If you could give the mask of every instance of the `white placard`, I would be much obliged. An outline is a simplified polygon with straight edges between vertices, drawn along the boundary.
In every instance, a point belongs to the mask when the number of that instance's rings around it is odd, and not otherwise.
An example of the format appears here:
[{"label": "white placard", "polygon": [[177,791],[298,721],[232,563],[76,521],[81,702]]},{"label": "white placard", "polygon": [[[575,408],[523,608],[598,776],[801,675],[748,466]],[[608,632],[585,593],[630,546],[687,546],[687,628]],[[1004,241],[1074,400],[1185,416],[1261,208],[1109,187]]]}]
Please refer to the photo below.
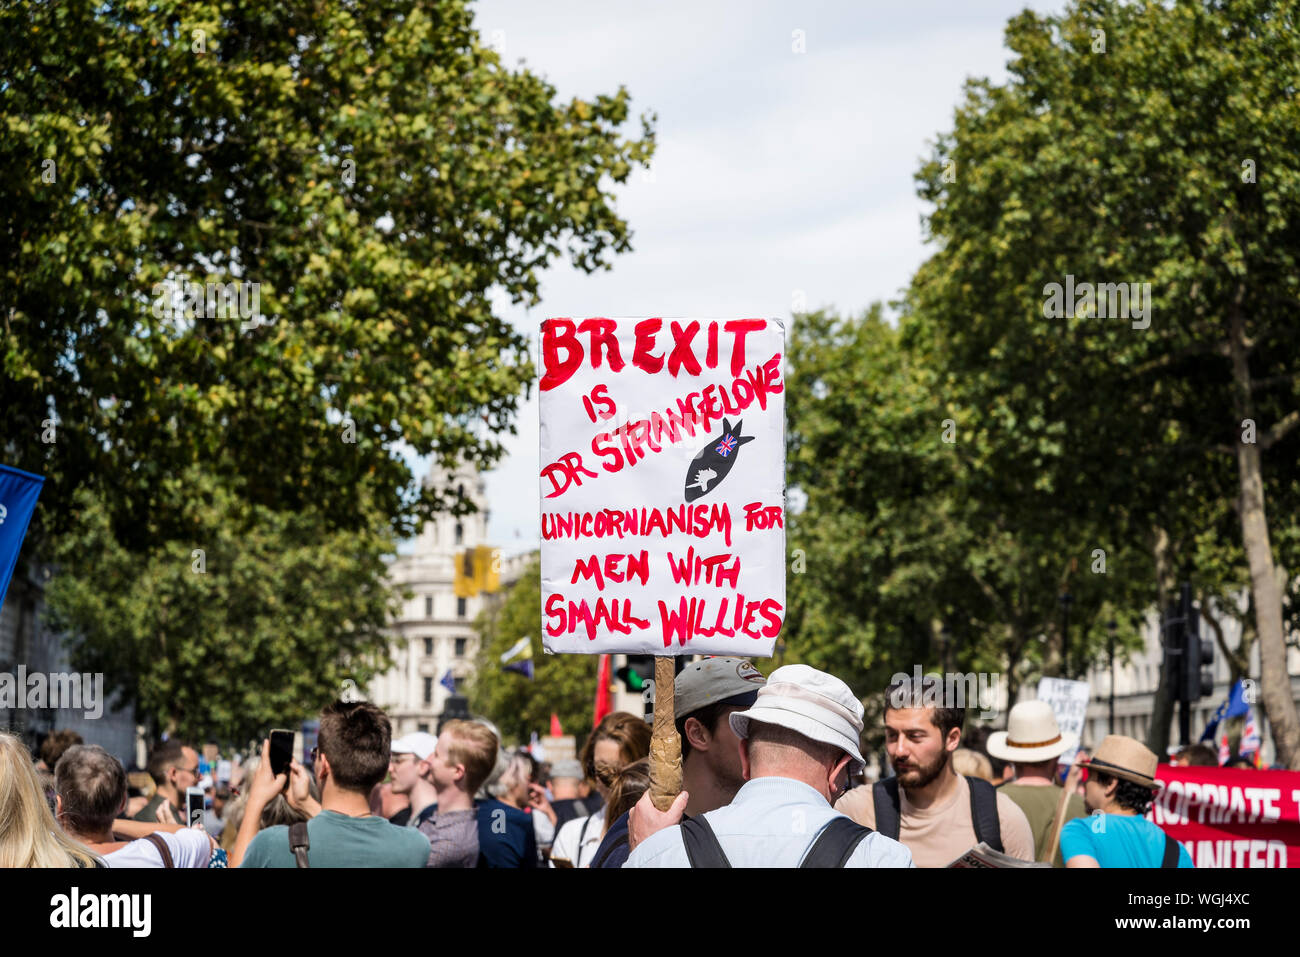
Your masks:
[{"label": "white placard", "polygon": [[[1061,732],[1077,734],[1082,739],[1086,713],[1090,698],[1090,687],[1088,682],[1046,677],[1039,680],[1037,696],[1051,705]],[[1058,764],[1072,764],[1078,749],[1077,745],[1058,757]]]},{"label": "white placard", "polygon": [[784,324],[777,319],[553,319],[542,322],[540,398],[542,630],[547,652],[689,654],[770,656],[785,618],[784,407]]}]

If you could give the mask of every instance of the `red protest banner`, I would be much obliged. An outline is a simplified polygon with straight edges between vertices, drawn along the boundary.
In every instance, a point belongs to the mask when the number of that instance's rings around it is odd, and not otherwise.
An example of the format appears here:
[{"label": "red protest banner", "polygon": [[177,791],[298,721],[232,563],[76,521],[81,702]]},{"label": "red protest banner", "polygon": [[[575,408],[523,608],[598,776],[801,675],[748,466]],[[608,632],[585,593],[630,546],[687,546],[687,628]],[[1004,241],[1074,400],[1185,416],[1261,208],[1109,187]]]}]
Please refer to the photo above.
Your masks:
[{"label": "red protest banner", "polygon": [[1147,817],[1186,848],[1197,868],[1263,868],[1300,867],[1300,772],[1159,765],[1156,777],[1166,785],[1156,798]]}]

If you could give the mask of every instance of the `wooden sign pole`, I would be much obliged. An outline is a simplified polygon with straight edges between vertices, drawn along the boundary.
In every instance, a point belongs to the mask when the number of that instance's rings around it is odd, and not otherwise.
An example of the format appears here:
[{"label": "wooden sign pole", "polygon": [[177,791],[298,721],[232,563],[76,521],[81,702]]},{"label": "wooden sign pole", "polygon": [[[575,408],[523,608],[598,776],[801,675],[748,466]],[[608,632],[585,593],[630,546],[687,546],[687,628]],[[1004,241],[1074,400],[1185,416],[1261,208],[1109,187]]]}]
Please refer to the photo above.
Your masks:
[{"label": "wooden sign pole", "polygon": [[1083,770],[1083,766],[1077,762],[1071,767],[1064,784],[1063,791],[1059,798],[1052,828],[1049,834],[1049,838],[1039,855],[1039,861],[1052,862],[1058,846],[1060,835],[1064,825],[1070,796],[1074,793]]},{"label": "wooden sign pole", "polygon": [[682,765],[680,741],[676,730],[674,718],[674,696],[675,662],[673,656],[655,656],[655,691],[654,714],[649,756],[650,786],[649,790],[652,802],[659,811],[667,811],[682,788]]}]

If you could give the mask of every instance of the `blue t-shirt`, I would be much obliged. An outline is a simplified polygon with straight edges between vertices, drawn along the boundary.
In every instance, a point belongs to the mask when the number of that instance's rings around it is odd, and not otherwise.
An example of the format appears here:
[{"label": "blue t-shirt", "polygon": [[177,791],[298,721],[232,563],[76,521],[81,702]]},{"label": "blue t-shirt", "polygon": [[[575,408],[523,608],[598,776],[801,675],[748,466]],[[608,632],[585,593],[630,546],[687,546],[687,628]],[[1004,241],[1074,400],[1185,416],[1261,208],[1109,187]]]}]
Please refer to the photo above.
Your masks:
[{"label": "blue t-shirt", "polygon": [[477,817],[480,857],[479,866],[493,868],[536,868],[539,864],[533,823],[529,815],[496,799],[485,799],[477,803]]},{"label": "blue t-shirt", "polygon": [[[1067,865],[1072,856],[1085,855],[1094,858],[1102,868],[1158,868],[1162,865],[1166,840],[1164,832],[1144,817],[1133,815],[1100,814],[1071,820],[1061,829],[1060,846],[1063,858]],[[1180,844],[1178,868],[1193,868],[1194,864],[1186,848]]]}]

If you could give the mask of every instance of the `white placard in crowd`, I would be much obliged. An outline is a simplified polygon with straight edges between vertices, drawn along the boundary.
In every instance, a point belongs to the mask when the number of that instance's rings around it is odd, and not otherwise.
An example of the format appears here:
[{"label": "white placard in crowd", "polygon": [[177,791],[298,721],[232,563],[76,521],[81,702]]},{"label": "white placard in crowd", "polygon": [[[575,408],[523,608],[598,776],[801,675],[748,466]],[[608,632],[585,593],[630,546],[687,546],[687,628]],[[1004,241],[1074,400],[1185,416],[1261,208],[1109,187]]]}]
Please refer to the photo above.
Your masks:
[{"label": "white placard in crowd", "polygon": [[[1061,732],[1078,734],[1082,740],[1086,712],[1090,698],[1090,687],[1088,682],[1046,677],[1039,680],[1037,696],[1051,705]],[[1057,761],[1061,764],[1072,764],[1078,751],[1077,746],[1062,754]]]},{"label": "white placard in crowd", "polygon": [[542,616],[543,644],[547,652],[770,655],[785,618],[784,397],[784,325],[776,319],[553,319],[542,322],[540,398]]}]

